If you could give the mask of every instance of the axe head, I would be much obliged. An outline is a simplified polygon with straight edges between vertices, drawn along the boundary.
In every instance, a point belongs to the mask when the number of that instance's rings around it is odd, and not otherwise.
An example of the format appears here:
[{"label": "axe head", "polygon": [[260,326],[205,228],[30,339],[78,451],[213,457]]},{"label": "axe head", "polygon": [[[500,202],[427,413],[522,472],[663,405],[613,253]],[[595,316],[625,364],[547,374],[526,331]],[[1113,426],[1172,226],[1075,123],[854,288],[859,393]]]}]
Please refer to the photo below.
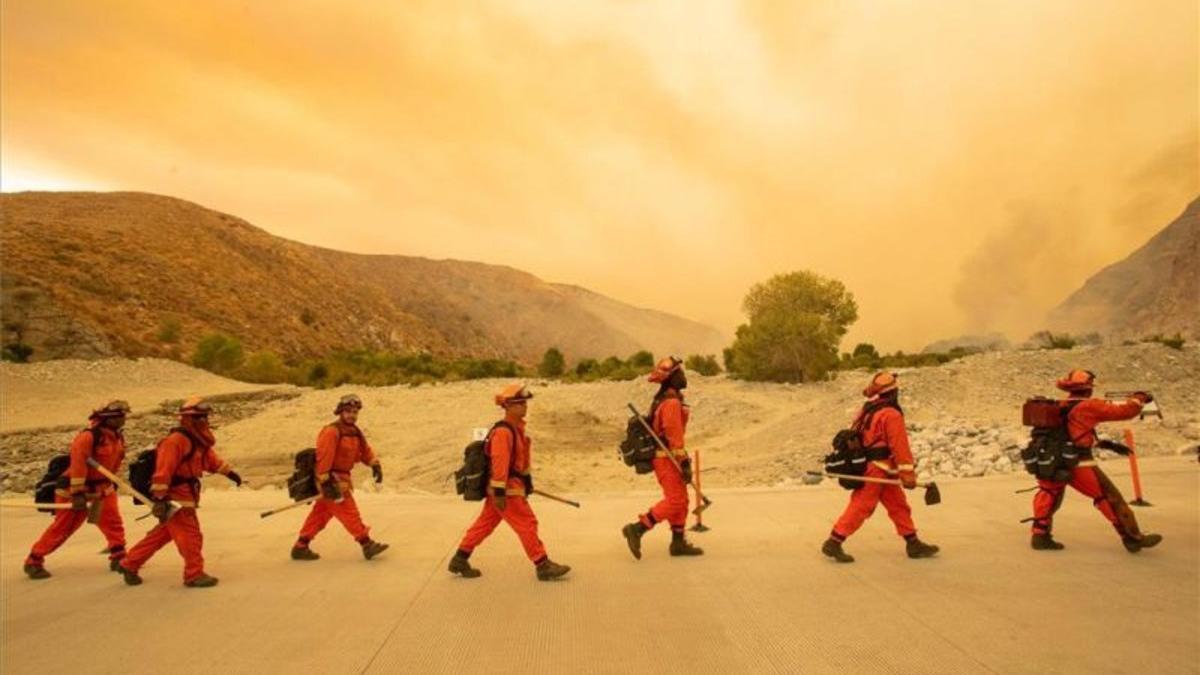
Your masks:
[{"label": "axe head", "polygon": [[927,485],[925,490],[924,501],[926,505],[935,505],[941,503],[941,497],[940,490],[936,483],[930,481]]}]

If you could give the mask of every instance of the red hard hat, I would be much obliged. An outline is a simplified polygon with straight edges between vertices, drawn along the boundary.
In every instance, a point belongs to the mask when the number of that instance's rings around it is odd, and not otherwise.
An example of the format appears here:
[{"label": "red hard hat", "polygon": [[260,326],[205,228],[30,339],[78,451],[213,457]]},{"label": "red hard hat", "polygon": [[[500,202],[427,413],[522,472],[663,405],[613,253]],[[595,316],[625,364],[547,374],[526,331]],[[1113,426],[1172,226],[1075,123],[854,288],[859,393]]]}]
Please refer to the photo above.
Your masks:
[{"label": "red hard hat", "polygon": [[179,411],[181,416],[208,416],[212,411],[212,406],[200,397],[194,396],[184,401]]},{"label": "red hard hat", "polygon": [[348,394],[341,397],[335,409],[334,414],[339,415],[344,409],[353,408],[357,410],[361,410],[363,406],[362,400],[355,394]]},{"label": "red hard hat", "polygon": [[873,376],[871,382],[863,391],[863,395],[868,398],[873,398],[881,394],[898,389],[898,382],[897,377],[894,373],[886,372],[880,372]]},{"label": "red hard hat", "polygon": [[496,405],[503,407],[512,402],[529,400],[534,396],[523,383],[514,383],[507,386],[496,394],[494,398]]},{"label": "red hard hat", "polygon": [[1092,371],[1076,369],[1069,372],[1064,378],[1060,379],[1056,382],[1056,386],[1063,391],[1074,392],[1088,391],[1094,388],[1095,375]]},{"label": "red hard hat", "polygon": [[668,356],[660,360],[648,377],[649,381],[655,383],[661,383],[666,381],[674,371],[682,368],[683,361],[673,356]]},{"label": "red hard hat", "polygon": [[125,400],[112,400],[92,412],[90,417],[97,418],[123,416],[127,415],[131,410],[130,405]]}]

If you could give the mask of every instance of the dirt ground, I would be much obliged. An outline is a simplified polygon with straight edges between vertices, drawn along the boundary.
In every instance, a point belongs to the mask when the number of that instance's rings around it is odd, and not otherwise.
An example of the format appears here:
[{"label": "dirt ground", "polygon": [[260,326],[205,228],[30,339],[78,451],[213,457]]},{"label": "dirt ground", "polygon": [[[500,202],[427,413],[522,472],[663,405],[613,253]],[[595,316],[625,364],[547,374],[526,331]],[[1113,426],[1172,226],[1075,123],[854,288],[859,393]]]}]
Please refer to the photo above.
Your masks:
[{"label": "dirt ground", "polygon": [[[142,570],[146,584],[131,589],[107,569],[98,530],[87,526],[46,562],[55,577],[34,583],[21,574],[21,558],[49,518],[36,512],[5,509],[0,520],[1,672],[8,673],[383,673],[394,672],[605,673],[794,672],[817,673],[1195,673],[1200,662],[1200,475],[1195,459],[1174,456],[1145,460],[1143,478],[1152,507],[1137,510],[1144,528],[1166,537],[1159,547],[1131,556],[1087,500],[1070,493],[1056,522],[1056,534],[1068,547],[1054,553],[1030,551],[1025,524],[1031,496],[1012,492],[1030,483],[1023,475],[1000,475],[943,482],[943,504],[928,508],[914,495],[914,514],[923,538],[943,547],[938,559],[909,561],[882,510],[846,544],[859,562],[837,566],[817,551],[848,494],[831,483],[808,487],[716,489],[705,519],[712,531],[690,536],[707,551],[700,559],[669,558],[665,530],[648,533],[641,562],[630,557],[618,529],[655,497],[647,491],[576,495],[584,504],[579,510],[538,499],[534,503],[551,557],[574,567],[566,580],[538,583],[512,532],[502,526],[471,558],[485,573],[476,581],[452,577],[444,566],[478,507],[452,497],[359,491],[365,517],[390,550],[369,563],[335,522],[313,545],[324,557],[313,563],[291,561],[287,554],[304,514],[299,509],[262,520],[257,511],[288,501],[277,489],[208,491],[201,509],[208,571],[222,580],[214,590],[182,587],[181,560],[168,546]],[[131,521],[137,510],[121,499],[131,540],[146,532],[150,521]],[[1127,490],[1126,463],[1117,460],[1104,466]]]}]

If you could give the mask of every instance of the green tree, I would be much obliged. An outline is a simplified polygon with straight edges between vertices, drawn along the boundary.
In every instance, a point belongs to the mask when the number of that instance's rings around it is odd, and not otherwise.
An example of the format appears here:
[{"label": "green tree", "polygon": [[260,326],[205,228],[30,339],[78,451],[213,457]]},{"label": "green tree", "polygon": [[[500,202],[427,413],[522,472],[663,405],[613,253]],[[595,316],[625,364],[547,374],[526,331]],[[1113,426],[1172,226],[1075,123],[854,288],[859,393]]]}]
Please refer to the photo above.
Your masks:
[{"label": "green tree", "polygon": [[230,373],[242,364],[244,357],[242,344],[237,338],[219,333],[210,333],[200,340],[194,352],[192,361],[195,366],[220,374]]},{"label": "green tree", "polygon": [[550,378],[556,378],[562,376],[565,370],[565,358],[561,351],[555,347],[547,349],[538,367],[538,372],[540,376]]},{"label": "green tree", "polygon": [[725,359],[731,374],[742,379],[787,382],[800,382],[824,379],[838,364],[838,347],[849,326],[857,319],[857,306],[852,295],[841,282],[804,271],[776,276],[751,288],[742,306],[749,320],[738,328],[732,350],[732,359]]},{"label": "green tree", "polygon": [[643,350],[637,352],[630,357],[627,362],[629,366],[638,369],[649,369],[654,367],[655,363],[653,353]]},{"label": "green tree", "polygon": [[702,355],[694,354],[688,356],[685,360],[685,368],[701,375],[708,376],[719,374],[721,370],[715,355]]}]

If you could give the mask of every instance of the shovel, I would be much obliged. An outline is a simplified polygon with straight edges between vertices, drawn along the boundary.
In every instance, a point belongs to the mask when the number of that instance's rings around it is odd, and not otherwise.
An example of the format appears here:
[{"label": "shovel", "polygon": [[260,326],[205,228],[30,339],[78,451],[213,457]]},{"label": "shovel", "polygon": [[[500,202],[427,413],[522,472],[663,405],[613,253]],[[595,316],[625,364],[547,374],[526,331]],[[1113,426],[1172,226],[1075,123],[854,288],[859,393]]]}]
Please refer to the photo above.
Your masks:
[{"label": "shovel", "polygon": [[581,505],[579,502],[566,499],[540,490],[535,489],[530,492],[536,494],[548,499],[569,505],[579,509]]},{"label": "shovel", "polygon": [[[901,486],[902,488],[902,483],[898,480],[849,475],[827,472],[808,471],[807,474],[817,476],[825,476],[859,482]],[[931,482],[927,483],[917,483],[917,487],[921,487],[925,489],[924,498],[925,505],[935,505],[941,503],[941,499],[940,490],[935,482]]]}]

